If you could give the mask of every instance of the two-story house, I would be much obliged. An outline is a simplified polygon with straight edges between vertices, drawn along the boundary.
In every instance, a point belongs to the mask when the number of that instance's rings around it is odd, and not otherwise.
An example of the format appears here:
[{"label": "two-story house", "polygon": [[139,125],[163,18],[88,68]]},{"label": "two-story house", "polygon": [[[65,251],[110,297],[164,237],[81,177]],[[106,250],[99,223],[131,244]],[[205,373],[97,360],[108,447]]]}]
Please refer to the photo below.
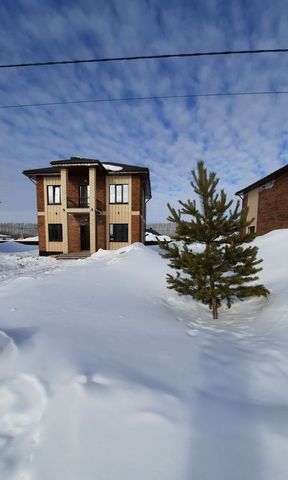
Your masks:
[{"label": "two-story house", "polygon": [[146,204],[151,197],[149,169],[125,164],[108,163],[86,158],[71,157],[67,160],[51,161],[51,167],[23,171],[23,173],[36,184],[38,217],[39,247],[40,255],[53,255],[63,253],[85,252],[92,254],[100,248],[105,249],[115,249],[126,246],[135,242],[144,242],[144,238],[146,222]]},{"label": "two-story house", "polygon": [[288,228],[288,164],[262,178],[235,193],[242,199],[243,208],[248,208],[248,220],[254,220],[246,230],[262,235],[276,229]]}]

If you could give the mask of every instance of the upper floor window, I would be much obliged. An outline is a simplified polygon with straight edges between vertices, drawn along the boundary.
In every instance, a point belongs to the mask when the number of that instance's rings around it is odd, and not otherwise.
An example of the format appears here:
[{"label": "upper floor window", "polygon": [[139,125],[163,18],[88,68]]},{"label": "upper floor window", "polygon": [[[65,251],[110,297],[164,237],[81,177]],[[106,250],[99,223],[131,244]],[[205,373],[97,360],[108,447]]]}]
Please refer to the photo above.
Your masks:
[{"label": "upper floor window", "polygon": [[90,190],[89,185],[85,184],[86,185],[80,185],[79,188],[79,206],[82,207],[88,207],[90,203]]},{"label": "upper floor window", "polygon": [[128,184],[110,184],[109,197],[109,202],[113,204],[128,204],[129,200],[128,189]]},{"label": "upper floor window", "polygon": [[61,187],[57,185],[48,185],[47,188],[47,192],[48,204],[61,204]]}]

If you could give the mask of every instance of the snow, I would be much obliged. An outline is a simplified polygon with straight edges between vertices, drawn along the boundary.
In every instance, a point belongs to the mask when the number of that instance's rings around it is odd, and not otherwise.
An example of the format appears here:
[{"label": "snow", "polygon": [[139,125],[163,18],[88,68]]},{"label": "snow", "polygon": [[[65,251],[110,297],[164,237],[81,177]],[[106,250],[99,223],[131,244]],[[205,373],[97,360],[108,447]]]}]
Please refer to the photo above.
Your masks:
[{"label": "snow", "polygon": [[35,246],[21,244],[13,240],[11,240],[6,242],[0,243],[0,254],[5,253],[33,251],[37,254],[39,250]]},{"label": "snow", "polygon": [[8,235],[4,234],[0,234],[0,243],[3,242],[5,242],[12,239],[12,237]]},{"label": "snow", "polygon": [[288,303],[287,297],[288,263],[287,249],[288,230],[273,232],[256,240],[264,259],[261,279],[271,291],[269,299],[251,299],[234,305],[231,310],[220,309],[220,320],[213,321],[207,308],[166,288],[165,277],[168,267],[156,249],[134,244],[116,251],[100,251],[85,260],[63,262],[25,252],[0,254],[0,305],[0,478],[7,480],[96,479],[139,480],[212,480],[283,480],[287,478],[288,430],[287,409],[288,387],[287,377]]},{"label": "snow", "polygon": [[27,242],[27,243],[32,242],[39,242],[39,237],[37,236],[33,236],[35,237],[28,237],[16,240],[18,242],[24,243],[23,244]]},{"label": "snow", "polygon": [[171,241],[171,238],[167,235],[156,235],[149,232],[146,232],[145,235],[145,241],[148,242],[157,242],[158,240],[163,241]]},{"label": "snow", "polygon": [[113,171],[120,171],[124,168],[123,167],[116,165],[106,164],[102,163],[102,164],[106,170]]}]

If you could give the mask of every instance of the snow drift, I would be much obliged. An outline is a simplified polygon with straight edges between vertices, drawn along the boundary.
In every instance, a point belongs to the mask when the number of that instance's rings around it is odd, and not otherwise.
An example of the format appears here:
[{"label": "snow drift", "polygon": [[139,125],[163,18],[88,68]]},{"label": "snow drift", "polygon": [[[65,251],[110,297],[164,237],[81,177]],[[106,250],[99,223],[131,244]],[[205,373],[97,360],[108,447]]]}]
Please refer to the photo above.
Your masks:
[{"label": "snow drift", "polygon": [[165,277],[168,267],[156,251],[138,244],[114,252],[102,251],[85,260],[66,263],[24,254],[1,254],[0,312],[0,360],[6,358],[0,377],[0,478],[7,480],[96,479],[115,480],[183,480],[199,479],[240,480],[283,480],[287,478],[288,431],[287,412],[288,385],[287,380],[288,301],[287,297],[288,263],[287,250],[288,232],[281,229],[256,240],[260,249],[259,256],[264,259],[261,280],[272,291],[268,300],[251,299],[234,305],[231,310],[220,309],[220,320],[212,321],[207,308],[166,289]]}]

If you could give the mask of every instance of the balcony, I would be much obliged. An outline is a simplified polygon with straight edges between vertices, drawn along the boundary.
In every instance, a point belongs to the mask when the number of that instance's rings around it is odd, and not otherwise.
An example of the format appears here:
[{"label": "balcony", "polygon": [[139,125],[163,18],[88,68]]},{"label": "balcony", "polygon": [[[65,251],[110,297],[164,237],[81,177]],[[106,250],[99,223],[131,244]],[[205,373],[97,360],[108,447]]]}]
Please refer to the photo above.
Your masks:
[{"label": "balcony", "polygon": [[76,199],[67,198],[67,208],[89,208],[90,204],[89,199],[90,198],[86,196],[84,197],[80,197]]},{"label": "balcony", "polygon": [[[80,197],[77,199],[72,199],[68,197],[67,200],[67,208],[70,209],[89,208],[90,206],[90,202],[89,197],[85,196],[87,197]],[[96,211],[101,214],[104,209],[104,206],[102,201],[96,200]]]}]

